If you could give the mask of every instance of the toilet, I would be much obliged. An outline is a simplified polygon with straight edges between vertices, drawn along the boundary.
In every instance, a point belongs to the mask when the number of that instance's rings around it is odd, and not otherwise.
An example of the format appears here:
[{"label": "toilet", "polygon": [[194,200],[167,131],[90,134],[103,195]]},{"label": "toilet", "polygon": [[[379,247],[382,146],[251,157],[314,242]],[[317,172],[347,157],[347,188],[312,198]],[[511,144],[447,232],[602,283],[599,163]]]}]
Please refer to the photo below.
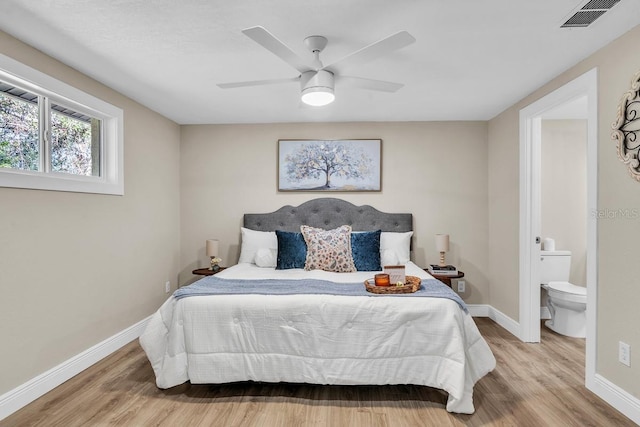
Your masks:
[{"label": "toilet", "polygon": [[558,333],[569,337],[586,338],[586,310],[587,296],[585,287],[577,286],[568,282],[569,278],[571,262],[571,251],[548,251],[542,250],[541,255],[540,273],[541,285],[548,292],[547,305],[551,314],[551,319],[545,322],[545,326]]}]

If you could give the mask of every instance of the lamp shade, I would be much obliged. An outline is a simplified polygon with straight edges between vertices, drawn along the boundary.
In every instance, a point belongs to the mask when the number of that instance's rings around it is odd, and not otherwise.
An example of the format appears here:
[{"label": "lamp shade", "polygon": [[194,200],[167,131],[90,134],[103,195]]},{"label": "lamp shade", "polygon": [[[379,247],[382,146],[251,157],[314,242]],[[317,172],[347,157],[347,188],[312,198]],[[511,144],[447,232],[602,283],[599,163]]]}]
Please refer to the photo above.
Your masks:
[{"label": "lamp shade", "polygon": [[206,241],[206,252],[207,256],[211,257],[215,257],[218,255],[219,249],[219,241],[214,239],[211,239]]},{"label": "lamp shade", "polygon": [[436,247],[438,252],[448,252],[449,250],[449,235],[447,234],[436,234]]}]

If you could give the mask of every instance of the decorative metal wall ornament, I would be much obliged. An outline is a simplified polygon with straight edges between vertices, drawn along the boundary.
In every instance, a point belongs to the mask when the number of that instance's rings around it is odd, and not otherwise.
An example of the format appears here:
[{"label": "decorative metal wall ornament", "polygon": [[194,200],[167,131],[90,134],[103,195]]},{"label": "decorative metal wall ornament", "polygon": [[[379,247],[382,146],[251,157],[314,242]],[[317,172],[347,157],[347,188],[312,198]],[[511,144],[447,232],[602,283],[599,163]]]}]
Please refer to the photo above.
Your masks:
[{"label": "decorative metal wall ornament", "polygon": [[618,108],[616,121],[612,125],[613,130],[612,139],[616,140],[618,156],[623,163],[628,165],[629,172],[632,177],[640,182],[640,70],[632,80],[631,89],[624,94]]}]

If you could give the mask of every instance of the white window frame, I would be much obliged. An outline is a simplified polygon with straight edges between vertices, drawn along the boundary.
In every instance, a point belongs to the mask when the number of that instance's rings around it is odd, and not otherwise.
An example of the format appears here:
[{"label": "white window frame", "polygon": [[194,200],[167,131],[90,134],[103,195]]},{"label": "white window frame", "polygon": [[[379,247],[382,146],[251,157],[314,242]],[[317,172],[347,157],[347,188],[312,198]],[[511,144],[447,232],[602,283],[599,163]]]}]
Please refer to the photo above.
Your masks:
[{"label": "white window frame", "polygon": [[[84,176],[50,171],[48,166],[38,171],[27,171],[8,168],[0,168],[0,187],[6,187],[118,195],[124,195],[123,110],[30,67],[0,53],[0,80],[4,81],[48,98],[53,102],[61,103],[80,112],[101,120],[100,176]],[[41,165],[44,158],[48,161],[49,153],[41,152]]]}]

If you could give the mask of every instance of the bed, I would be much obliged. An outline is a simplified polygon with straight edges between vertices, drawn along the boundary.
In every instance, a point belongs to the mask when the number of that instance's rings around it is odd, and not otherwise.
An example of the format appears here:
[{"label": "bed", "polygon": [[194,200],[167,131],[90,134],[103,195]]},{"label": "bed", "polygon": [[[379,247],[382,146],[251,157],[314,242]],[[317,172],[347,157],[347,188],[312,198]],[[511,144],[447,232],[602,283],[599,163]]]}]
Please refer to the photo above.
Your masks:
[{"label": "bed", "polygon": [[[437,292],[452,292],[409,260],[413,215],[381,212],[370,206],[356,206],[338,198],[320,198],[296,206],[286,206],[269,214],[245,214],[242,232],[243,243],[239,263],[219,273],[177,290],[151,318],[139,340],[154,370],[158,388],[169,388],[189,381],[195,384],[216,384],[245,381],[354,385],[416,384],[442,389],[448,393],[446,409],[451,412],[473,414],[473,385],[495,368],[495,358],[462,301]],[[388,262],[405,265],[406,274],[422,279],[420,292],[403,295],[375,295],[364,291],[364,281],[373,277],[375,271],[340,272],[298,268],[300,260],[286,266],[289,241],[281,236],[300,238],[301,225],[313,230],[349,229],[353,255],[362,266],[369,267],[353,236],[380,235],[378,250],[380,266]],[[432,296],[421,293],[432,288],[438,291]],[[315,249],[308,239],[307,254]],[[277,229],[275,254],[272,235]]]}]

